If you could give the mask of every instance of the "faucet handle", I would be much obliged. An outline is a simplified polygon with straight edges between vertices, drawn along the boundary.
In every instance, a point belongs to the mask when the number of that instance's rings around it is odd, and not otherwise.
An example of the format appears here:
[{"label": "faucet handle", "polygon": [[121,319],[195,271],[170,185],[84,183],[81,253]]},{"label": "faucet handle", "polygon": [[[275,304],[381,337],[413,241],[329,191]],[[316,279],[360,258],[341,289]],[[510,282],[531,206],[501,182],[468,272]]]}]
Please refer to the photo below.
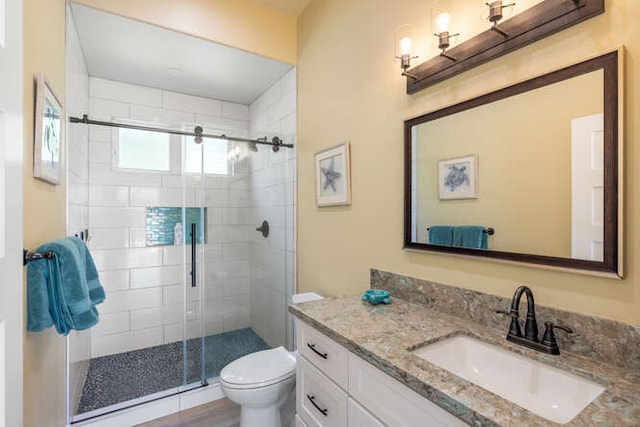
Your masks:
[{"label": "faucet handle", "polygon": [[554,333],[554,329],[560,329],[568,333],[573,333],[573,331],[570,327],[558,325],[556,325],[549,321],[544,322],[545,327],[545,331],[543,337],[542,344],[550,348],[552,354],[556,355],[560,353]]},{"label": "faucet handle", "polygon": [[[567,333],[570,334],[572,334],[574,330],[567,326],[555,325],[553,323],[549,322],[551,325],[552,326],[557,329],[561,329]],[[546,323],[545,324],[546,326]]]},{"label": "faucet handle", "polygon": [[567,326],[557,325],[549,321],[545,322],[545,328],[557,329],[560,329],[564,331],[569,334],[570,334],[574,332],[573,329]]},{"label": "faucet handle", "polygon": [[514,317],[516,317],[516,315],[508,311],[504,310],[495,310],[496,315],[497,314],[501,314],[509,316],[513,318]]}]

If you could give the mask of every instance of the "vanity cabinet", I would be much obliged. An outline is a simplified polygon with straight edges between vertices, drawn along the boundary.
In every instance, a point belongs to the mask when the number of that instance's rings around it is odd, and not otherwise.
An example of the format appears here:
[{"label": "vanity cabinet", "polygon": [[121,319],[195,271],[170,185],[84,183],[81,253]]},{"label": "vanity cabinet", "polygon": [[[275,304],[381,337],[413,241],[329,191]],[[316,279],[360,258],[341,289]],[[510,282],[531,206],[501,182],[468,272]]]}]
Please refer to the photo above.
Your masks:
[{"label": "vanity cabinet", "polygon": [[296,370],[296,427],[366,427],[401,426],[412,427],[418,425],[441,426],[465,426],[466,424],[372,365],[352,353],[314,328],[298,320],[297,345],[299,353]]}]

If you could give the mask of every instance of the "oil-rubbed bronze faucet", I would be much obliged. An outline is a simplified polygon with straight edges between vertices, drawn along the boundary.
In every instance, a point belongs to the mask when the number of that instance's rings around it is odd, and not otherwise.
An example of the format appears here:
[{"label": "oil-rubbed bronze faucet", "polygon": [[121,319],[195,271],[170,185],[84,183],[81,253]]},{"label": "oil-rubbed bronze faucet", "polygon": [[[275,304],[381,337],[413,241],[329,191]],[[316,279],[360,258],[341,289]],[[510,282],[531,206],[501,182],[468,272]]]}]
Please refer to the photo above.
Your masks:
[{"label": "oil-rubbed bronze faucet", "polygon": [[[535,305],[532,291],[526,286],[520,286],[515,292],[512,301],[510,311],[498,310],[495,313],[505,314],[511,316],[511,321],[507,337],[508,341],[542,352],[559,356],[560,352],[554,334],[554,328],[561,329],[568,333],[573,333],[572,329],[568,327],[556,325],[549,321],[545,322],[545,331],[541,343],[538,338],[538,328],[535,313]],[[525,323],[525,332],[523,337],[519,322],[519,306],[523,292],[527,298],[527,315]]]}]

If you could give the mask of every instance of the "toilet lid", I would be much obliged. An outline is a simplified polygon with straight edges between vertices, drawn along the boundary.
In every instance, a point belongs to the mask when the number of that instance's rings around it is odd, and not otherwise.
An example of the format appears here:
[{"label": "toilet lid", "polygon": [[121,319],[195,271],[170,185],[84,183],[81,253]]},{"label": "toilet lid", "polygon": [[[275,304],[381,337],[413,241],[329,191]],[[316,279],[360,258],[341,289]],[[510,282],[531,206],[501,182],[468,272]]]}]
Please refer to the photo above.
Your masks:
[{"label": "toilet lid", "polygon": [[287,351],[283,346],[274,349],[261,351],[244,356],[230,363],[221,370],[220,377],[221,381],[232,387],[244,388],[247,387],[251,388],[267,386],[284,380],[294,374],[296,361],[294,356]]}]

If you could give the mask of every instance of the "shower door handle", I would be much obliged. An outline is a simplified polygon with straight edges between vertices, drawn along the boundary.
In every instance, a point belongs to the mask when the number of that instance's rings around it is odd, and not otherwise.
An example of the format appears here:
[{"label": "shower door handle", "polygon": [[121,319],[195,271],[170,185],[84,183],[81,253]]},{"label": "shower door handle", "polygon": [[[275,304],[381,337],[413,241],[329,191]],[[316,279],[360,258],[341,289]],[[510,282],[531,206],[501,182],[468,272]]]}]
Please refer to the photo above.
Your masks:
[{"label": "shower door handle", "polygon": [[196,279],[196,239],[197,241],[196,234],[196,223],[191,223],[191,286],[195,288],[197,284]]}]

